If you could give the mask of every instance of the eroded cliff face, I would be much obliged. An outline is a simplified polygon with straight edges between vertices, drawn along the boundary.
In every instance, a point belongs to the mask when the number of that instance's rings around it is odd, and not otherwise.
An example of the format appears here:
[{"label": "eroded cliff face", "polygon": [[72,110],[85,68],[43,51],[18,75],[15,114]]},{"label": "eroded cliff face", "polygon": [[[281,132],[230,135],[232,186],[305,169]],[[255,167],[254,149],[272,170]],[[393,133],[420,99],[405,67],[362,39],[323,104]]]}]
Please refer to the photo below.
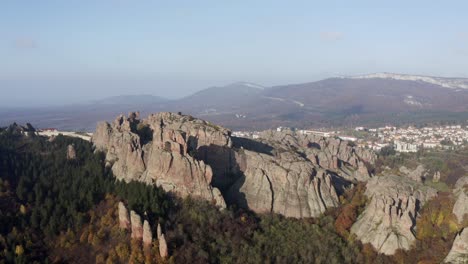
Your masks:
[{"label": "eroded cliff face", "polygon": [[120,116],[111,124],[105,122],[99,123],[92,140],[97,150],[106,152],[106,161],[111,168],[116,178],[127,181],[135,180],[157,185],[170,192],[182,197],[190,195],[215,202],[219,206],[225,206],[224,200],[219,196],[219,192],[211,186],[213,174],[211,167],[202,160],[195,159],[192,153],[205,146],[216,145],[222,147],[229,147],[231,143],[228,130],[216,126],[204,121],[187,116],[170,113],[162,113],[150,115],[147,119],[140,120],[138,113],[131,113],[128,118]]},{"label": "eroded cliff face", "polygon": [[415,240],[414,229],[417,217],[420,209],[428,200],[437,195],[436,190],[404,177],[388,175],[384,176],[375,177],[368,181],[366,187],[366,195],[370,200],[366,208],[352,227],[351,232],[355,234],[363,243],[370,243],[381,253],[391,255],[395,253],[397,249],[409,250]]},{"label": "eroded cliff face", "polygon": [[299,154],[292,152],[285,152],[275,155],[270,155],[247,150],[241,150],[237,155],[242,176],[234,183],[228,191],[225,197],[232,203],[236,203],[242,206],[247,207],[257,212],[275,212],[290,217],[302,218],[303,217],[313,217],[318,216],[328,208],[334,207],[338,205],[338,197],[331,176],[324,171],[316,168],[312,163],[303,158]]},{"label": "eroded cliff face", "polygon": [[242,138],[233,138],[233,145],[236,150],[235,157],[237,175],[240,175],[226,192],[225,196],[228,201],[251,209],[257,212],[273,212],[296,218],[319,216],[329,208],[338,206],[339,201],[337,192],[342,189],[344,182],[352,180],[368,180],[371,176],[364,163],[367,162],[371,164],[375,162],[376,156],[373,152],[352,147],[347,142],[342,140],[311,135],[302,135],[289,131],[278,132],[274,131],[265,131],[260,135],[260,139],[253,140]]},{"label": "eroded cliff face", "polygon": [[456,216],[459,223],[462,224],[463,222],[468,220],[468,176],[467,176],[460,178],[456,183],[455,188],[453,192],[456,199],[456,201],[453,208],[453,212],[455,216]]},{"label": "eroded cliff face", "polygon": [[297,152],[302,154],[305,158],[321,168],[335,173],[339,176],[348,180],[368,181],[372,177],[367,168],[366,163],[371,164],[375,163],[377,156],[374,152],[362,148],[354,147],[347,141],[335,138],[328,138],[313,134],[307,135],[299,134],[288,131],[279,132],[273,131],[265,131],[259,136],[264,140],[271,142],[274,141],[286,147],[294,148]]},{"label": "eroded cliff face", "polygon": [[170,113],[159,113],[140,120],[138,113],[131,113],[128,117],[120,116],[111,124],[100,122],[92,139],[97,149],[106,152],[106,160],[117,178],[127,181],[135,180],[157,185],[182,197],[190,195],[212,201],[225,208],[224,197],[229,203],[240,205],[260,213],[273,212],[296,218],[320,216],[326,209],[339,205],[337,191],[343,180],[368,180],[371,176],[364,163],[374,163],[376,156],[372,152],[352,147],[345,141],[307,135],[299,135],[280,132],[265,132],[260,140],[254,140],[242,138],[231,138],[229,130],[189,116]]}]

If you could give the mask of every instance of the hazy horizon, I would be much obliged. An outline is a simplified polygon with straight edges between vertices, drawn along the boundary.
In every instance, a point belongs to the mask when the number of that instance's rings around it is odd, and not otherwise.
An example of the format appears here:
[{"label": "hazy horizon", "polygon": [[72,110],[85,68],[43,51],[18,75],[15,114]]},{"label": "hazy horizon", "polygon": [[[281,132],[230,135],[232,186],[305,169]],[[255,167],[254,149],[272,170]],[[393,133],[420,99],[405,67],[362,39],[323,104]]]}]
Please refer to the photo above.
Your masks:
[{"label": "hazy horizon", "polygon": [[450,1],[442,3],[430,3],[423,1],[378,3],[367,1],[312,3],[308,1],[283,2],[277,1],[236,2],[224,3],[203,1],[179,3],[149,1],[133,2],[121,0],[66,2],[46,1],[23,3],[16,1],[2,2],[0,8],[0,85],[3,95],[0,99],[0,106],[43,106],[85,102],[113,96],[133,94],[148,94],[173,99],[180,98],[209,87],[226,85],[234,82],[245,81],[267,86],[308,82],[343,75],[353,75],[382,72],[454,77],[467,77],[468,59],[468,18],[464,13],[468,5],[465,1]]}]

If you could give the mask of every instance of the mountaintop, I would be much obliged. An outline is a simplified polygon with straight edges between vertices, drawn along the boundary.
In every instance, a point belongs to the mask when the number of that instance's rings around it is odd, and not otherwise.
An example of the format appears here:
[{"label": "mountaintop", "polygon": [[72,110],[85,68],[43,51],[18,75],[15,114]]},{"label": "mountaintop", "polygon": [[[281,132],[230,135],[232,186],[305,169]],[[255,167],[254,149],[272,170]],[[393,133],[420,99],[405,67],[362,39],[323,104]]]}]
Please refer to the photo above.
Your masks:
[{"label": "mountaintop", "polygon": [[441,77],[437,77],[418,75],[401,74],[393,73],[388,73],[382,72],[384,73],[378,73],[362,75],[357,76],[343,77],[341,78],[362,79],[377,79],[375,78],[386,79],[402,80],[413,81],[419,81],[428,83],[438,85],[442,87],[456,89],[468,89],[468,78],[461,78]]}]

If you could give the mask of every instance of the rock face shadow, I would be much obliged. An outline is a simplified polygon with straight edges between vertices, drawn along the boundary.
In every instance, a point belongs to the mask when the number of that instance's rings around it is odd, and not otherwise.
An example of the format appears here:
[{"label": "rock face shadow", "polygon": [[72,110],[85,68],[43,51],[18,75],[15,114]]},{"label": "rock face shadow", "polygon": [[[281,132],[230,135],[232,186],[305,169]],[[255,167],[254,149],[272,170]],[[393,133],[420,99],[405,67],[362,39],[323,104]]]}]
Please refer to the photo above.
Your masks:
[{"label": "rock face shadow", "polygon": [[202,146],[197,149],[195,155],[197,159],[202,160],[212,168],[213,174],[211,185],[219,189],[225,200],[228,205],[236,205],[242,208],[249,208],[245,194],[240,192],[241,187],[245,184],[245,176],[243,172],[245,166],[245,162],[243,159],[242,151],[224,146],[214,145],[213,144],[208,146]]},{"label": "rock face shadow", "polygon": [[238,148],[239,149],[241,148],[252,151],[265,154],[272,156],[274,155],[274,148],[271,146],[267,144],[261,142],[246,138],[232,137],[233,145],[234,148]]}]

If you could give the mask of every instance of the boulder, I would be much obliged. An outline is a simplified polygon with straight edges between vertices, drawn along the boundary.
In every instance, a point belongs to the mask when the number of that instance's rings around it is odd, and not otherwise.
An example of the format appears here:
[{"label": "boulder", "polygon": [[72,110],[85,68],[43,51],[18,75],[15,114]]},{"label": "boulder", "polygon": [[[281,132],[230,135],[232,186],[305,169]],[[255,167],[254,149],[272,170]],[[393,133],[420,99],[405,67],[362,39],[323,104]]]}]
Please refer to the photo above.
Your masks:
[{"label": "boulder", "polygon": [[143,236],[143,229],[140,215],[139,215],[132,210],[130,213],[131,225],[131,238],[141,240]]},{"label": "boulder", "polygon": [[130,223],[128,210],[122,202],[119,202],[118,205],[119,224],[119,227],[123,229],[129,229],[130,227]]},{"label": "boulder", "polygon": [[404,177],[392,175],[375,177],[367,182],[365,195],[370,199],[366,207],[352,227],[351,231],[363,243],[370,243],[379,252],[387,255],[391,255],[395,253],[397,249],[408,250],[415,241],[414,230],[419,210],[428,200],[437,195],[436,190]]},{"label": "boulder", "polygon": [[459,264],[464,264],[468,263],[468,230],[465,228],[457,235],[454,241],[451,249],[449,253],[445,259],[444,258],[444,263]]},{"label": "boulder", "polygon": [[153,238],[151,228],[148,221],[146,220],[144,220],[143,228],[143,232],[142,236],[143,238],[143,245],[146,246],[150,246],[152,243]]}]

